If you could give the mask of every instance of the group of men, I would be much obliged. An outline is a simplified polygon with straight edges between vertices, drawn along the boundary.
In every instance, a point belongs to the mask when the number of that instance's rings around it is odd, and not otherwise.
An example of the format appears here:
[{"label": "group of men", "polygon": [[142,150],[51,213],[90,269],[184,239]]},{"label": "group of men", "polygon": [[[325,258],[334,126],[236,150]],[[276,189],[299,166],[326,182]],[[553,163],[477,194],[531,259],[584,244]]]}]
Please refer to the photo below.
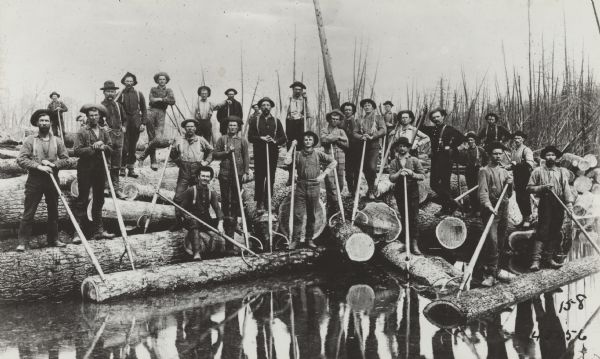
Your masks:
[{"label": "group of men", "polygon": [[[460,205],[452,197],[450,180],[456,160],[464,164],[468,188],[478,186],[464,206],[485,223],[493,213],[494,220],[480,260],[482,285],[493,285],[496,280],[508,280],[498,268],[498,258],[505,253],[508,199],[514,190],[523,219],[521,228],[531,227],[531,194],[539,195],[537,236],[532,255],[531,270],[539,270],[541,266],[556,268],[562,265],[556,259],[560,245],[560,232],[564,211],[551,192],[571,207],[573,200],[565,170],[555,165],[562,152],[550,145],[540,152],[543,164],[535,168],[532,150],[523,144],[527,137],[521,130],[512,133],[498,124],[499,116],[491,112],[485,116],[488,125],[478,133],[470,132],[466,134],[446,123],[447,115],[445,109],[424,110],[418,126],[413,125],[416,118],[410,109],[393,114],[391,101],[384,102],[385,112],[380,110],[372,99],[362,99],[359,114],[354,103],[347,102],[326,115],[327,124],[318,134],[305,129],[311,116],[305,95],[306,85],[297,81],[291,84],[292,94],[284,111],[286,127],[273,113],[275,103],[266,96],[251,106],[255,111],[247,120],[247,139],[242,136],[243,118],[241,105],[234,97],[238,92],[234,89],[225,90],[227,99],[220,103],[210,103],[211,88],[202,85],[191,117],[181,123],[184,133],[173,140],[164,137],[165,117],[169,106],[175,104],[174,92],[166,86],[170,79],[168,74],[160,72],[153,77],[158,86],[150,90],[148,115],[144,95],[134,87],[137,83],[136,76],[128,72],[120,82],[126,87],[119,92],[113,81],[106,81],[101,89],[106,97],[101,104],[84,106],[81,110],[87,117],[86,125],[79,130],[75,143],[75,152],[80,158],[78,165],[79,196],[76,207],[77,219],[82,218],[87,205],[90,187],[95,198],[92,209],[92,239],[113,236],[103,230],[101,214],[105,181],[102,152],[111,160],[110,178],[117,183],[122,160],[127,164],[128,176],[136,177],[134,164],[150,156],[152,169],[157,170],[156,149],[172,146],[170,158],[179,168],[174,202],[207,223],[213,221],[220,232],[231,236],[241,224],[240,184],[250,175],[250,143],[254,159],[255,197],[258,212],[268,210],[268,187],[274,184],[280,146],[288,149],[284,163],[290,167],[288,185],[294,181],[294,228],[290,248],[302,245],[313,247],[314,214],[319,201],[320,182],[324,180],[327,194],[327,217],[338,211],[337,192],[343,190],[345,181],[351,194],[357,192],[361,172],[367,181],[369,199],[375,199],[378,162],[382,166],[387,160],[382,154],[390,152],[389,171],[400,215],[409,217],[411,253],[420,255],[417,220],[419,204],[419,182],[425,178],[418,150],[429,142],[431,163],[430,184],[441,205],[440,216],[452,215]],[[50,245],[64,246],[57,238],[57,194],[47,175],[55,175],[68,156],[62,140],[50,132],[50,115],[66,110],[66,106],[59,104],[58,94],[53,94],[52,109],[35,111],[30,123],[39,127],[39,133],[26,139],[17,162],[30,171],[26,189],[25,210],[19,236],[19,250],[24,250],[38,203],[44,194],[48,205],[48,241]],[[185,216],[178,208],[173,230],[186,226],[193,257],[199,260],[208,240],[209,227]],[[213,159],[221,161],[218,176],[221,199],[207,186],[216,173],[209,165]],[[149,144],[141,157],[135,158],[135,147],[142,130],[148,131]],[[217,111],[220,137],[216,139],[211,120],[213,111]],[[210,219],[209,207],[217,214],[216,222]],[[514,145],[511,151],[506,145],[511,139]],[[302,228],[303,216],[307,216],[306,227]],[[316,148],[320,141],[323,150]]]}]

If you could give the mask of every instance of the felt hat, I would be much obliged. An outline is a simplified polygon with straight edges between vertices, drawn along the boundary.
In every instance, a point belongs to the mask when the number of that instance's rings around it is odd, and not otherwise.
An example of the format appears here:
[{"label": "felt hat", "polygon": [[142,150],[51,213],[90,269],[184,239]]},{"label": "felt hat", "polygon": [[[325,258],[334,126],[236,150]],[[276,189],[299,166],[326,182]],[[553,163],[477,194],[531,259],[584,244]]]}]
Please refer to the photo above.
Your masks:
[{"label": "felt hat", "polygon": [[413,123],[415,119],[415,117],[414,113],[410,110],[403,110],[399,112],[398,112],[396,116],[396,117],[399,121],[401,119],[403,114],[408,114],[410,119],[410,122],[408,123]]},{"label": "felt hat", "polygon": [[153,78],[155,83],[159,84],[158,83],[158,80],[160,76],[164,76],[166,78],[166,82],[167,84],[170,80],[170,76],[165,72],[161,72],[163,71],[156,73]]},{"label": "felt hat", "polygon": [[303,83],[299,81],[297,81],[293,82],[290,86],[290,88],[301,87],[299,88],[306,89],[306,87]]},{"label": "felt hat", "polygon": [[211,176],[211,180],[213,179],[215,175],[214,170],[211,166],[202,166],[199,168],[198,175],[199,176],[201,172],[206,172],[206,171],[210,172]]},{"label": "felt hat", "polygon": [[393,107],[394,106],[392,102],[388,100],[389,101],[386,101],[382,104],[385,105],[383,106],[388,105]]},{"label": "felt hat", "polygon": [[228,95],[228,92],[233,91],[235,96],[236,94],[237,96],[238,92],[237,90],[233,88],[231,88],[227,89],[224,93],[226,95]]},{"label": "felt hat", "polygon": [[197,120],[195,119],[186,119],[181,122],[181,127],[184,128],[185,128],[185,127],[188,122],[193,122],[197,128],[199,124]]},{"label": "felt hat", "polygon": [[115,86],[115,85],[114,81],[108,80],[106,82],[105,80],[103,87],[99,89],[103,91],[106,90],[115,90],[119,88],[120,87]]},{"label": "felt hat", "polygon": [[41,117],[43,115],[48,115],[52,119],[53,114],[52,111],[45,109],[39,109],[35,111],[34,111],[30,118],[30,122],[33,126],[37,126],[38,125],[37,122],[40,116]]},{"label": "felt hat", "polygon": [[505,145],[498,141],[494,141],[486,145],[486,152],[490,153],[491,154],[494,149],[500,149],[503,151],[507,151],[509,150]]},{"label": "felt hat", "polygon": [[226,118],[225,123],[228,124],[231,122],[236,122],[241,127],[243,123],[242,119],[239,116],[231,115]]},{"label": "felt hat", "polygon": [[53,95],[57,95],[58,98],[60,98],[60,94],[58,92],[54,91],[49,95],[49,96],[51,99]]},{"label": "felt hat", "polygon": [[101,116],[106,116],[108,112],[105,106],[104,106],[100,104],[87,103],[89,104],[85,104],[81,107],[80,112],[85,113],[87,116],[88,111],[92,109],[96,109],[100,112]]},{"label": "felt hat", "polygon": [[211,95],[211,91],[210,87],[206,86],[207,85],[203,85],[199,87],[197,91],[198,96],[200,96],[200,94],[201,90],[206,89],[208,92],[208,97],[212,96]]},{"label": "felt hat", "polygon": [[338,109],[334,109],[334,110],[326,114],[326,120],[329,121],[331,120],[332,115],[336,114],[339,115],[340,120],[344,118],[344,116],[342,112]]},{"label": "felt hat", "polygon": [[360,105],[362,109],[364,107],[366,103],[370,103],[374,109],[377,108],[376,102],[372,100],[367,98],[360,101]]},{"label": "felt hat", "polygon": [[257,104],[260,108],[262,105],[262,103],[266,101],[270,103],[271,105],[271,107],[275,107],[275,103],[268,97],[264,97],[258,101]]},{"label": "felt hat", "polygon": [[124,82],[127,77],[132,77],[133,79],[133,86],[136,86],[138,84],[137,79],[137,77],[133,74],[129,72],[127,72],[122,78],[120,82],[124,85],[125,85],[125,82]]},{"label": "felt hat", "polygon": [[411,144],[409,139],[405,137],[400,137],[399,139],[392,144],[390,151],[392,153],[394,153],[397,148],[401,145],[408,147],[410,149],[412,145]]},{"label": "felt hat", "polygon": [[352,113],[355,114],[356,112],[356,105],[354,103],[348,102],[346,102],[342,104],[341,107],[343,109],[347,106],[351,106],[352,108]]},{"label": "felt hat", "polygon": [[304,138],[305,136],[309,136],[313,137],[314,142],[313,147],[317,145],[319,142],[319,138],[317,134],[312,131],[305,131],[302,136]]},{"label": "felt hat", "polygon": [[523,138],[523,139],[527,139],[527,135],[522,131],[518,130],[516,131],[512,134],[512,138],[516,137],[514,136],[519,136]]},{"label": "felt hat", "polygon": [[470,131],[465,134],[465,138],[474,138],[476,141],[478,138],[476,133],[472,131]]},{"label": "felt hat", "polygon": [[558,160],[562,155],[562,151],[561,151],[556,147],[552,145],[550,145],[541,150],[541,155],[540,153],[541,158],[545,158],[546,154],[549,152],[553,152]]}]

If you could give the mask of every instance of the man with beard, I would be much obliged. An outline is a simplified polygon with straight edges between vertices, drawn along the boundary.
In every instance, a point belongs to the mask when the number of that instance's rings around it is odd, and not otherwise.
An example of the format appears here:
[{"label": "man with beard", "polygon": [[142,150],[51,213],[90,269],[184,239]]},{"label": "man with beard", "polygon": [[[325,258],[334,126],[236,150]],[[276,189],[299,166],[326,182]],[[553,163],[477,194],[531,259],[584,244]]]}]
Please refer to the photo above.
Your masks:
[{"label": "man with beard", "polygon": [[[301,81],[295,81],[289,86],[292,90],[292,95],[289,99],[288,107],[286,111],[286,127],[287,149],[289,149],[293,140],[302,143],[302,136],[305,130],[305,124],[312,118],[309,111],[305,92],[306,87]],[[292,174],[290,169],[287,185],[291,185]]]},{"label": "man with beard", "polygon": [[565,213],[564,209],[554,196],[555,193],[567,207],[572,212],[574,197],[568,183],[569,176],[568,170],[557,166],[556,160],[562,156],[562,152],[554,146],[546,146],[541,153],[541,158],[545,160],[544,164],[534,169],[532,173],[526,188],[528,192],[538,195],[540,199],[538,205],[538,223],[536,233],[536,239],[532,253],[532,263],[529,269],[534,272],[540,270],[540,259],[542,266],[554,269],[562,267],[562,263],[555,261],[554,256],[559,254],[562,237],[562,229]]},{"label": "man with beard", "polygon": [[[48,105],[47,109],[52,113],[51,118],[51,123],[52,133],[56,136],[63,137],[64,133],[60,133],[59,128],[60,128],[64,131],[65,127],[64,123],[63,112],[68,112],[68,108],[63,102],[59,100],[60,94],[54,91],[50,95],[51,101]],[[59,120],[60,122],[60,127],[59,126]]]},{"label": "man with beard", "polygon": [[[179,168],[178,177],[175,192],[174,202],[181,205],[183,198],[183,193],[190,187],[195,185],[201,168],[207,166],[212,162],[213,148],[203,137],[196,135],[198,122],[194,119],[189,119],[182,121],[181,125],[185,130],[184,136],[177,138],[175,141],[171,151],[170,156],[173,161]],[[176,210],[176,219],[175,224],[169,229],[173,231],[180,229],[183,223],[183,215],[181,211]]]},{"label": "man with beard", "polygon": [[[279,153],[279,147],[286,143],[286,136],[280,120],[275,117],[270,113],[275,104],[270,98],[264,97],[257,103],[261,109],[261,115],[252,119],[249,123],[248,139],[253,145],[253,149],[255,168],[255,199],[257,203],[257,210],[265,210],[264,205],[267,200],[267,180],[270,180],[271,189],[274,183],[278,157]],[[270,177],[271,178],[267,179],[267,161],[266,163],[267,150],[269,155]]]},{"label": "man with beard", "polygon": [[[333,156],[337,163],[336,172],[337,170],[337,181],[339,185],[339,192],[343,190],[344,183],[345,163],[345,152],[348,148],[348,139],[345,132],[339,127],[342,122],[343,115],[340,110],[334,110],[326,115],[326,119],[328,123],[328,127],[321,131],[321,140],[325,153]],[[337,194],[336,179],[333,173],[326,176],[325,182],[327,197],[327,219],[340,208],[339,207]]]},{"label": "man with beard", "polygon": [[125,111],[125,122],[127,126],[125,133],[125,141],[123,149],[123,158],[128,170],[127,176],[135,178],[139,177],[134,168],[136,161],[136,148],[140,133],[145,130],[148,119],[145,99],[142,93],[134,88],[138,83],[135,75],[129,72],[127,72],[120,81],[126,87],[117,99]]},{"label": "man with beard", "polygon": [[480,131],[478,135],[480,141],[483,146],[492,142],[498,141],[504,143],[511,138],[511,133],[504,127],[498,124],[499,116],[492,112],[485,114],[485,118],[487,122],[487,126]]},{"label": "man with beard", "polygon": [[450,215],[456,210],[457,205],[453,200],[450,191],[450,177],[451,177],[454,155],[457,151],[459,146],[465,141],[463,134],[453,127],[444,123],[447,113],[445,109],[437,108],[430,113],[430,119],[434,126],[423,126],[419,129],[431,138],[431,162],[430,185],[431,189],[435,191],[441,203],[442,207],[440,211],[435,215]]},{"label": "man with beard", "polygon": [[169,75],[164,72],[160,72],[154,75],[154,81],[159,85],[150,89],[149,99],[150,109],[147,129],[148,133],[148,146],[142,155],[138,159],[142,164],[146,157],[150,156],[151,162],[151,169],[157,172],[158,166],[156,159],[156,148],[167,148],[170,142],[164,138],[164,132],[166,111],[169,105],[175,105],[174,92],[165,86],[170,80]]},{"label": "man with beard", "polygon": [[353,137],[353,133],[355,125],[355,120],[356,106],[350,102],[345,102],[341,107],[344,116],[340,128],[344,130],[349,141],[348,149],[346,150],[345,157],[346,162],[345,177],[349,192],[353,194],[355,190],[357,178],[356,177],[356,173],[358,173],[358,167],[360,164],[361,150],[362,152],[361,142]]},{"label": "man with beard", "polygon": [[114,101],[118,87],[116,87],[114,82],[109,80],[104,82],[104,86],[100,89],[103,91],[105,98],[101,103],[107,110],[105,116],[101,118],[100,123],[104,130],[109,133],[112,145],[112,151],[110,159],[110,175],[118,198],[125,198],[121,190],[119,183],[119,173],[122,162],[122,153],[126,128],[125,118],[125,112],[122,105],[118,102]]},{"label": "man with beard", "polygon": [[[362,155],[362,149],[365,143],[366,145],[363,170],[368,184],[368,195],[369,199],[375,199],[375,181],[377,173],[377,161],[381,147],[379,139],[386,134],[386,127],[382,118],[375,112],[376,104],[372,99],[364,99],[360,101],[360,106],[364,111],[364,115],[360,118],[356,120],[356,125],[353,131],[353,136],[355,140],[359,141],[360,154],[355,160],[359,160],[359,168]],[[355,174],[355,184],[360,175],[359,172]]]},{"label": "man with beard", "polygon": [[[203,165],[198,168],[198,183],[187,189],[180,196],[181,202],[181,206],[195,216],[212,226],[214,222],[209,213],[209,207],[212,207],[217,217],[218,222],[217,229],[222,234],[224,233],[223,224],[223,214],[219,205],[217,193],[209,188],[208,184],[214,177],[214,170],[208,166]],[[185,238],[186,243],[185,247],[190,247],[193,255],[193,260],[201,260],[201,252],[205,252],[212,248],[212,239],[209,233],[213,232],[207,227],[195,219],[186,217],[185,226],[188,232]],[[186,120],[190,122],[195,120]]]},{"label": "man with beard", "polygon": [[512,169],[515,180],[515,195],[518,206],[523,218],[520,226],[527,230],[531,225],[531,206],[530,195],[527,191],[527,186],[532,171],[535,166],[533,152],[528,146],[524,145],[524,140],[528,137],[523,131],[516,131],[513,135],[514,148],[511,154],[511,164],[508,169]]},{"label": "man with beard", "polygon": [[58,171],[68,164],[68,153],[63,140],[50,133],[51,121],[50,111],[41,109],[34,112],[30,119],[31,124],[39,128],[38,135],[31,135],[26,138],[20,150],[17,160],[18,165],[28,171],[28,175],[25,187],[24,211],[21,219],[18,236],[19,243],[16,250],[21,253],[28,244],[32,233],[33,220],[38,206],[44,195],[48,213],[47,224],[47,242],[49,246],[65,247],[65,244],[58,240],[58,194],[50,176],[54,176],[58,183]]},{"label": "man with beard", "polygon": [[[80,129],[75,140],[74,149],[75,156],[80,157],[77,163],[78,197],[76,203],[75,214],[77,221],[81,224],[86,214],[86,210],[88,206],[90,187],[93,194],[91,233],[93,239],[111,238],[115,236],[104,231],[102,220],[102,208],[104,204],[104,193],[106,173],[102,156],[102,152],[106,153],[106,157],[110,157],[112,150],[112,143],[109,133],[99,126],[100,115],[107,116],[107,109],[102,105],[92,105],[83,105],[80,112],[87,114],[87,125]],[[82,239],[76,234],[73,240],[73,244],[80,244]]]},{"label": "man with beard", "polygon": [[220,125],[220,131],[221,135],[227,134],[228,130],[228,118],[231,116],[235,116],[239,118],[242,123],[243,116],[243,112],[241,103],[234,98],[237,94],[237,90],[230,88],[225,91],[225,94],[227,97],[224,104],[217,111],[217,119]]}]

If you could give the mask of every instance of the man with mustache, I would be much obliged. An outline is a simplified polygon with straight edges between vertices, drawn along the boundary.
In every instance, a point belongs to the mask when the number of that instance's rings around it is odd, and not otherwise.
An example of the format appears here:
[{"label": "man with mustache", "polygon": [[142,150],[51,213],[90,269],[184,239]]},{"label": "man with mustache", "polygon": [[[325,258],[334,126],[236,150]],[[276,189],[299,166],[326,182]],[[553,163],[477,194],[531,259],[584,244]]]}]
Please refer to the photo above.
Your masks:
[{"label": "man with mustache", "polygon": [[532,211],[531,206],[530,196],[526,188],[532,171],[535,166],[533,151],[523,143],[528,136],[522,131],[516,131],[513,135],[514,148],[511,154],[511,164],[508,169],[512,169],[515,179],[515,195],[518,206],[523,218],[520,225],[525,229],[529,229],[530,225]]},{"label": "man with mustache", "polygon": [[20,167],[28,170],[28,176],[25,186],[25,193],[24,210],[20,224],[18,236],[19,242],[16,251],[23,252],[31,237],[34,217],[39,203],[44,195],[47,206],[48,217],[47,222],[47,242],[49,246],[65,247],[65,244],[58,240],[58,193],[49,176],[54,176],[58,182],[58,171],[67,166],[69,157],[66,148],[62,139],[50,133],[51,122],[50,117],[50,111],[41,109],[34,112],[30,119],[31,124],[39,129],[38,135],[31,135],[26,138],[21,148],[17,161]]},{"label": "man with mustache", "polygon": [[125,135],[125,143],[123,149],[123,158],[128,170],[127,176],[135,178],[139,176],[134,169],[136,161],[136,147],[141,132],[145,131],[146,127],[145,125],[148,121],[147,111],[145,98],[141,92],[136,90],[134,87],[138,83],[135,75],[129,72],[127,72],[120,81],[126,87],[117,100],[123,107],[125,111],[125,122],[127,125]]},{"label": "man with mustache", "polygon": [[356,121],[355,119],[356,105],[350,102],[344,102],[341,107],[344,116],[339,127],[344,130],[348,139],[348,147],[345,152],[345,161],[346,165],[345,172],[345,177],[349,192],[353,195],[355,193],[356,181],[357,180],[356,175],[360,162],[362,147],[361,142],[354,137],[353,133]]},{"label": "man with mustache", "polygon": [[228,118],[231,116],[235,116],[239,118],[243,123],[243,111],[241,103],[234,98],[238,93],[236,89],[230,88],[225,91],[225,94],[227,97],[224,104],[217,110],[217,119],[220,125],[220,131],[221,135],[226,135],[228,132]]},{"label": "man with mustache", "polygon": [[104,82],[104,86],[100,89],[103,91],[105,98],[101,103],[107,110],[107,114],[100,119],[100,124],[107,133],[108,131],[112,144],[112,151],[110,159],[110,174],[117,196],[121,199],[125,197],[120,187],[119,173],[122,162],[122,153],[126,128],[127,127],[125,113],[122,104],[115,101],[116,91],[118,88],[113,81],[108,80]]},{"label": "man with mustache", "polygon": [[492,142],[498,141],[504,143],[511,138],[511,133],[504,127],[498,124],[499,117],[496,113],[490,112],[484,116],[487,122],[487,126],[480,131],[478,135],[480,141],[483,146]]},{"label": "man with mustache", "polygon": [[[306,87],[301,81],[295,81],[289,86],[292,90],[292,95],[289,99],[287,110],[283,113],[286,113],[286,125],[287,149],[289,149],[293,140],[296,140],[297,142],[302,144],[303,140],[303,134],[305,130],[305,124],[312,119],[308,107],[306,95]],[[292,173],[290,168],[287,185],[291,185]]]},{"label": "man with mustache", "polygon": [[58,125],[60,120],[60,127],[65,132],[65,127],[64,123],[63,112],[68,112],[68,107],[64,103],[64,102],[59,100],[60,94],[54,91],[50,95],[51,101],[48,105],[48,110],[52,113],[51,120],[51,126],[53,134],[62,138],[63,134],[59,132],[59,127]]}]

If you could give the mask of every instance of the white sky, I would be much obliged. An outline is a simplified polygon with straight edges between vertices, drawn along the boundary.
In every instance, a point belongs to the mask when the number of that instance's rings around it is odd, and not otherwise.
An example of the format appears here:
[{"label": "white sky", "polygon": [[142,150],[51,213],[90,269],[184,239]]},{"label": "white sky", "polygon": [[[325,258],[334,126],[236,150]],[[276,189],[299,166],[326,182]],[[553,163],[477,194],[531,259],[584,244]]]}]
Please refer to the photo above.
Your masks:
[{"label": "white sky", "polygon": [[[151,76],[158,71],[167,71],[172,77],[170,85],[182,105],[180,86],[189,100],[194,98],[203,67],[207,84],[213,88],[213,99],[220,100],[225,89],[229,87],[240,89],[240,46],[244,47],[245,105],[248,106],[257,77],[262,79],[257,96],[269,96],[277,101],[277,70],[281,78],[283,96],[288,96],[292,75],[294,25],[297,29],[297,78],[303,73],[311,97],[316,94],[317,67],[322,62],[312,0],[197,1],[124,0],[120,1],[76,0],[3,0],[0,15],[0,100],[18,108],[19,103],[31,101],[35,90],[40,89],[39,105],[45,105],[52,90],[58,90],[67,102],[77,106],[101,97],[100,87],[107,78],[118,82],[126,70],[138,75],[139,87],[146,94],[154,83]],[[527,61],[527,0],[492,1],[394,0],[321,0],[336,82],[344,101],[346,92],[352,85],[354,39],[370,42],[368,81],[369,87],[380,54],[380,64],[376,87],[376,101],[381,102],[390,98],[404,102],[407,85],[423,90],[434,89],[441,76],[451,81],[452,88],[459,86],[461,67],[465,70],[467,79],[473,86],[486,73],[492,87],[495,75],[503,84],[502,42],[510,72],[513,65],[526,77]],[[592,70],[600,59],[600,39],[589,0],[532,0],[532,35],[535,54],[540,54],[542,34],[549,60],[553,40],[556,47],[556,66],[563,68],[563,13],[567,27],[568,51],[579,62],[583,50]]]}]

